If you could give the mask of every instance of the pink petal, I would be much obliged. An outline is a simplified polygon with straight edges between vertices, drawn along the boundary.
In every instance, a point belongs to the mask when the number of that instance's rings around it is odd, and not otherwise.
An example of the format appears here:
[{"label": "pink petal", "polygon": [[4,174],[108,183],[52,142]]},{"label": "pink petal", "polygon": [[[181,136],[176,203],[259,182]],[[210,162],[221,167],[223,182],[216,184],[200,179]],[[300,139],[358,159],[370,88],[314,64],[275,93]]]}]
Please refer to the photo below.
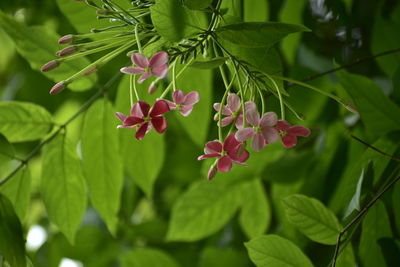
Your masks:
[{"label": "pink petal", "polygon": [[117,118],[123,122],[127,117],[127,116],[120,112],[116,112],[115,114]]},{"label": "pink petal", "polygon": [[224,127],[230,124],[234,119],[232,116],[228,116],[224,118],[222,118],[221,122],[221,126]]},{"label": "pink petal", "polygon": [[145,73],[144,69],[143,68],[133,67],[124,67],[120,69],[121,72],[127,74],[141,74]]},{"label": "pink petal", "polygon": [[301,126],[291,126],[287,131],[289,134],[297,136],[301,136],[305,137],[309,136],[311,132],[307,127]]},{"label": "pink petal", "polygon": [[237,149],[237,148],[240,144],[240,141],[239,143],[237,139],[236,141],[235,135],[236,134],[232,133],[225,139],[223,146],[223,149],[228,152]]},{"label": "pink petal", "polygon": [[253,137],[253,139],[251,145],[252,149],[256,151],[260,151],[264,148],[265,144],[265,140],[262,134],[258,133]]},{"label": "pink petal", "polygon": [[[225,115],[231,115],[232,113],[232,111],[226,107],[224,105],[222,109],[222,114]],[[213,104],[214,109],[218,112],[220,111],[220,103],[214,103],[214,106]]]},{"label": "pink petal", "polygon": [[145,122],[144,121],[142,118],[131,116],[127,117],[123,122],[124,126],[130,126],[135,125],[141,123]]},{"label": "pink petal", "polygon": [[168,71],[168,65],[164,64],[166,65],[164,65],[157,67],[152,68],[151,73],[153,75],[160,78],[164,78],[166,75]]},{"label": "pink petal", "polygon": [[159,100],[157,100],[153,106],[153,107],[150,113],[150,117],[152,117],[153,118],[163,114],[169,111],[169,106],[166,101],[165,101],[161,99]]},{"label": "pink petal", "polygon": [[119,128],[132,129],[136,127],[134,126],[120,125],[118,125],[117,128]]},{"label": "pink petal", "polygon": [[136,82],[141,83],[147,79],[151,76],[151,73],[147,72],[144,72],[138,80],[138,81]]},{"label": "pink petal", "polygon": [[193,107],[192,105],[185,105],[180,109],[180,113],[184,116],[186,116],[190,115],[191,111],[192,113]]},{"label": "pink petal", "polygon": [[282,143],[283,143],[285,147],[290,148],[296,145],[297,143],[297,137],[295,135],[287,134],[282,137]]},{"label": "pink petal", "polygon": [[166,64],[168,61],[168,54],[166,52],[162,51],[157,53],[152,56],[149,62],[149,66],[153,68],[159,67]]},{"label": "pink petal", "polygon": [[222,172],[226,172],[230,170],[232,167],[232,162],[228,155],[223,157],[218,160],[217,166],[218,170],[218,171]]},{"label": "pink petal", "polygon": [[241,113],[236,120],[235,125],[237,129],[242,129],[243,127],[243,116]]},{"label": "pink petal", "polygon": [[139,140],[142,140],[147,132],[148,132],[149,124],[149,123],[145,122],[147,123],[143,123],[137,131],[135,135],[135,138]]},{"label": "pink petal", "polygon": [[253,128],[244,128],[239,130],[236,132],[235,137],[239,142],[243,142],[248,139],[254,136],[256,133]]},{"label": "pink petal", "polygon": [[173,99],[176,104],[183,104],[185,96],[186,95],[182,92],[184,91],[179,90],[175,90],[173,93]]},{"label": "pink petal", "polygon": [[259,126],[260,121],[260,117],[259,112],[255,109],[251,109],[247,111],[246,112],[246,119],[249,124],[253,126]]},{"label": "pink petal", "polygon": [[263,127],[262,130],[262,134],[267,144],[271,144],[277,142],[279,139],[279,131],[276,129],[272,127]]},{"label": "pink petal", "polygon": [[222,144],[218,141],[214,140],[216,141],[211,141],[207,142],[204,149],[204,153],[206,154],[210,154],[221,153],[223,148]]},{"label": "pink petal", "polygon": [[208,180],[214,179],[213,178],[213,176],[214,178],[217,172],[217,170],[214,165],[212,166],[211,166],[208,172],[207,176]]},{"label": "pink petal", "polygon": [[[147,117],[150,109],[150,105],[144,101],[141,101],[141,100],[137,102],[139,106],[140,110],[143,115],[143,117]],[[132,113],[132,110],[131,111]]]},{"label": "pink petal", "polygon": [[199,97],[199,93],[196,91],[192,91],[188,93],[184,98],[183,104],[188,105],[193,105],[197,103],[197,101],[198,103],[200,99]]},{"label": "pink petal", "polygon": [[143,55],[139,53],[134,53],[133,55],[132,53],[131,59],[133,63],[142,68],[148,68],[149,66],[149,62],[147,58]]},{"label": "pink petal", "polygon": [[234,162],[240,164],[246,161],[249,157],[249,152],[245,149],[241,147],[243,146],[239,146],[237,150],[236,152],[235,150],[235,154],[228,154]]},{"label": "pink petal", "polygon": [[252,109],[256,109],[256,104],[252,101],[249,101],[245,102],[245,111],[251,110]]},{"label": "pink petal", "polygon": [[143,117],[144,116],[141,110],[141,108],[138,102],[136,103],[135,103],[132,107],[130,111],[131,116],[139,117]]},{"label": "pink petal", "polygon": [[151,123],[154,127],[155,129],[158,133],[162,133],[166,130],[167,126],[167,121],[164,117],[160,116],[158,117],[154,117],[151,119]]},{"label": "pink petal", "polygon": [[176,110],[176,108],[177,108],[175,103],[171,101],[167,100],[164,100],[168,105],[169,106],[169,110]]},{"label": "pink petal", "polygon": [[277,121],[277,116],[275,112],[268,112],[264,114],[261,119],[260,122],[261,127],[271,127],[276,125]]},{"label": "pink petal", "polygon": [[227,106],[232,112],[236,112],[240,107],[240,99],[236,94],[232,93],[230,93],[227,98]]},{"label": "pink petal", "polygon": [[282,120],[278,120],[277,125],[276,124],[277,129],[282,131],[286,131],[292,126],[286,121]]},{"label": "pink petal", "polygon": [[208,154],[199,156],[197,159],[200,160],[211,158],[220,157],[220,154],[218,153],[214,153],[212,154]]},{"label": "pink petal", "polygon": [[148,92],[149,94],[153,94],[157,89],[157,85],[153,82],[152,82],[149,87],[148,90]]}]

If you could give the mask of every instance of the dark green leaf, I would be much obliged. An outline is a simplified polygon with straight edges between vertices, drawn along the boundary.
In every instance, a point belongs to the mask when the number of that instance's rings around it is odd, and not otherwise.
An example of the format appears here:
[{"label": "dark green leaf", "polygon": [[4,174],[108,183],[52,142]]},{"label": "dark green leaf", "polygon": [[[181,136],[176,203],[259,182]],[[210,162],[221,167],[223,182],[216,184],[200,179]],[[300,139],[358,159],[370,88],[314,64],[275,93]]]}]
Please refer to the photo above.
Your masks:
[{"label": "dark green leaf", "polygon": [[117,122],[114,115],[114,110],[110,102],[106,99],[102,99],[95,102],[86,113],[85,120],[82,132],[82,153],[84,170],[90,193],[90,200],[94,207],[100,214],[105,221],[111,233],[115,234],[118,219],[117,215],[120,205],[120,198],[123,182],[123,169],[122,160],[119,150]]},{"label": "dark green leaf", "polygon": [[[4,157],[4,158],[13,159],[15,155],[15,151],[13,147],[9,142],[4,135],[0,134],[0,159]],[[1,163],[1,159],[0,161]]]},{"label": "dark green leaf", "polygon": [[316,199],[310,198],[303,195],[291,195],[283,200],[284,205],[289,222],[290,222],[300,230],[304,234],[312,240],[319,243],[331,245],[336,243],[337,237],[340,231],[340,225],[335,215],[320,202]]},{"label": "dark green leaf", "polygon": [[254,238],[245,244],[249,254],[250,258],[257,267],[266,267],[270,266],[279,267],[312,267],[313,265],[306,255],[294,244],[290,241],[286,239],[276,235],[265,235]]},{"label": "dark green leaf", "polygon": [[147,248],[139,248],[130,251],[122,255],[121,260],[122,267],[179,267],[179,264],[170,256],[166,253],[162,251],[157,249]]},{"label": "dark green leaf", "polygon": [[[2,255],[11,266],[20,267],[26,267],[25,250],[25,244],[22,227],[20,222],[18,218],[13,209],[11,202],[4,196],[0,193],[0,260]],[[2,261],[0,261],[1,265]]]},{"label": "dark green leaf", "polygon": [[356,266],[356,263],[354,253],[351,244],[348,244],[339,255],[337,259],[336,266],[337,267],[343,267]]},{"label": "dark green leaf", "polygon": [[198,9],[204,9],[210,6],[213,1],[211,0],[184,0],[184,5],[191,9],[195,10]]},{"label": "dark green leaf", "polygon": [[53,127],[52,117],[43,107],[30,103],[12,101],[8,102],[0,102],[0,132],[11,142],[19,142],[35,140],[44,137]]},{"label": "dark green leaf", "polygon": [[75,234],[83,216],[86,206],[86,190],[81,165],[75,153],[76,149],[70,145],[64,134],[60,134],[45,146],[43,154],[41,190],[41,195],[49,217],[52,222],[57,225],[67,238],[73,245],[75,238]]},{"label": "dark green leaf", "polygon": [[247,22],[267,22],[269,17],[269,12],[270,10],[268,1],[244,1],[243,4],[243,13],[244,21]]},{"label": "dark green leaf", "polygon": [[189,66],[194,68],[201,69],[210,69],[218,67],[223,64],[225,63],[228,58],[226,57],[216,57],[212,59],[205,61],[196,61],[190,64]]},{"label": "dark green leaf", "polygon": [[292,33],[305,31],[309,31],[309,29],[302,25],[291,24],[276,22],[246,22],[244,23],[239,23],[222,26],[217,29],[218,36],[225,40],[237,45],[247,47],[253,48],[262,47],[270,47],[288,35]]},{"label": "dark green leaf", "polygon": [[200,258],[199,267],[220,267],[224,266],[235,267],[243,267],[252,266],[246,254],[241,250],[237,250],[230,248],[206,247],[202,253]]}]

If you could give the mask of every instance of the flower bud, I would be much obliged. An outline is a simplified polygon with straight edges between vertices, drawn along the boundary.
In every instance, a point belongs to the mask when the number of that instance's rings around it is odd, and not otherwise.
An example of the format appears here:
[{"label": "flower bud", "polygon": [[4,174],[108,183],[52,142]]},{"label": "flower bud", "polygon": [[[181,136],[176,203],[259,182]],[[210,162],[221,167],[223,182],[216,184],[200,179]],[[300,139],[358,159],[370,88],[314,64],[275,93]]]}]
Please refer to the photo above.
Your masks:
[{"label": "flower bud", "polygon": [[62,36],[58,41],[59,44],[65,44],[72,43],[74,39],[74,36],[71,34],[67,34],[69,35]]},{"label": "flower bud", "polygon": [[214,178],[217,172],[217,169],[214,164],[210,167],[210,168],[208,172],[207,178],[209,179],[207,180],[210,180]]},{"label": "flower bud", "polygon": [[72,54],[76,52],[77,51],[77,47],[75,46],[69,46],[57,52],[56,55],[61,57],[63,56],[67,56]]},{"label": "flower bud", "polygon": [[84,71],[83,76],[87,76],[93,73],[97,72],[97,70],[98,70],[96,66],[93,67],[85,72]]},{"label": "flower bud", "polygon": [[357,108],[353,103],[350,102],[345,105],[344,106],[345,108],[351,112],[355,113],[359,113],[358,109]]},{"label": "flower bud", "polygon": [[60,92],[66,88],[66,86],[64,82],[62,82],[64,81],[60,82],[54,85],[51,89],[49,93],[52,95],[56,94]]},{"label": "flower bud", "polygon": [[152,82],[149,87],[148,89],[148,93],[151,94],[152,94],[157,90],[157,86],[155,82]]},{"label": "flower bud", "polygon": [[59,62],[58,60],[52,60],[48,62],[41,67],[41,71],[44,72],[46,72],[54,69],[58,67],[60,63]]}]

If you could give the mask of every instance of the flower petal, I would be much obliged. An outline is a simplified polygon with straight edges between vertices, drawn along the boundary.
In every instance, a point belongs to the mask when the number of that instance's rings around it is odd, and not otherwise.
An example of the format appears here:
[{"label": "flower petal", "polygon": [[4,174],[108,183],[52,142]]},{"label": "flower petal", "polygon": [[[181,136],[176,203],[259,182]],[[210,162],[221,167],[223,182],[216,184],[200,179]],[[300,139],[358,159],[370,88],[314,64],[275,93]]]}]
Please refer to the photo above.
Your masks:
[{"label": "flower petal", "polygon": [[167,121],[164,117],[160,116],[156,117],[154,117],[151,119],[151,123],[154,127],[155,129],[158,133],[162,133],[166,130],[167,126]]},{"label": "flower petal", "polygon": [[199,93],[196,91],[192,91],[188,93],[184,98],[183,104],[188,105],[193,105],[200,101]]},{"label": "flower petal", "polygon": [[151,73],[153,75],[159,78],[164,78],[166,75],[168,71],[168,65],[164,64],[166,65],[164,65],[157,67],[152,68]]},{"label": "flower petal", "polygon": [[243,127],[243,116],[241,113],[237,118],[235,124],[236,128],[238,129],[242,129]]},{"label": "flower petal", "polygon": [[225,139],[223,146],[223,149],[228,152],[237,149],[237,148],[240,144],[240,143],[237,139],[236,141],[235,135],[236,134],[232,133]]},{"label": "flower petal", "polygon": [[235,137],[239,142],[243,142],[248,139],[254,136],[256,133],[253,128],[244,128],[239,130],[236,132]]},{"label": "flower petal", "polygon": [[262,134],[258,133],[253,137],[253,139],[251,145],[252,149],[256,151],[260,151],[264,148],[265,144],[265,140]]},{"label": "flower petal", "polygon": [[283,131],[287,131],[291,126],[291,124],[286,121],[282,120],[278,120],[277,124],[276,126],[278,130]]},{"label": "flower petal", "polygon": [[137,131],[135,135],[135,138],[139,140],[142,140],[147,132],[148,132],[149,124],[149,123],[145,122],[147,123],[143,123]]},{"label": "flower petal", "polygon": [[224,127],[230,124],[234,119],[232,116],[228,116],[224,118],[222,118],[221,122],[221,126]]},{"label": "flower petal", "polygon": [[232,167],[232,162],[229,156],[224,156],[218,160],[217,167],[218,171],[222,172],[226,172],[230,170]]},{"label": "flower petal", "polygon": [[262,117],[260,121],[261,128],[262,127],[271,127],[276,125],[277,121],[277,116],[275,112],[266,112]]},{"label": "flower petal", "polygon": [[153,106],[151,111],[149,116],[153,118],[163,114],[169,111],[169,106],[167,102],[161,99],[158,99]]},{"label": "flower petal", "polygon": [[164,99],[164,101],[168,104],[169,110],[176,110],[177,108],[175,103],[171,101],[167,100]]},{"label": "flower petal", "polygon": [[144,72],[141,76],[137,81],[139,83],[141,83],[147,79],[151,76],[151,73],[147,72]]},{"label": "flower petal", "polygon": [[185,96],[186,95],[182,92],[184,91],[179,90],[175,90],[173,93],[173,99],[176,104],[183,104]]},{"label": "flower petal", "polygon": [[262,130],[262,134],[267,144],[271,144],[277,142],[279,139],[279,131],[273,127],[263,127]]},{"label": "flower petal", "polygon": [[218,153],[214,153],[212,154],[208,154],[199,156],[197,159],[200,160],[211,158],[220,157],[220,154]]},{"label": "flower petal", "polygon": [[186,117],[186,116],[190,115],[191,111],[192,113],[193,107],[192,105],[185,105],[181,107],[180,112],[182,115]]},{"label": "flower petal", "polygon": [[236,112],[240,107],[240,99],[236,94],[232,93],[229,93],[227,99],[227,106],[232,112]]},{"label": "flower petal", "polygon": [[[150,109],[150,105],[146,102],[141,100],[137,102],[139,106],[140,110],[143,115],[143,117],[147,117]],[[131,111],[132,113],[132,110]]]},{"label": "flower petal", "polygon": [[297,136],[301,136],[305,137],[309,136],[311,132],[307,127],[301,126],[293,126],[289,128],[287,132],[290,134]]},{"label": "flower petal", "polygon": [[120,69],[120,72],[127,74],[141,74],[145,73],[145,70],[143,68],[133,67],[124,67]]},{"label": "flower petal", "polygon": [[247,111],[246,112],[246,119],[249,124],[253,126],[259,126],[260,122],[260,116],[258,111],[256,110],[258,109],[252,109],[252,108]]},{"label": "flower petal", "polygon": [[120,112],[116,112],[115,114],[117,118],[123,122],[127,117],[127,116]]},{"label": "flower petal", "polygon": [[145,121],[142,118],[131,116],[127,117],[123,122],[124,126],[131,126],[142,123]]},{"label": "flower petal", "polygon": [[223,148],[222,144],[218,141],[217,140],[213,141],[210,141],[205,144],[204,153],[206,154],[210,154],[221,153]]},{"label": "flower petal", "polygon": [[287,134],[282,137],[282,143],[283,143],[285,147],[290,148],[296,145],[297,143],[297,137],[295,135]]},{"label": "flower petal", "polygon": [[241,164],[246,161],[249,157],[249,152],[247,150],[240,147],[239,146],[235,154],[236,155],[233,155],[229,154],[229,155],[234,162],[240,164]]},{"label": "flower petal", "polygon": [[149,61],[149,66],[153,68],[159,67],[166,64],[168,61],[168,54],[166,52],[162,51],[153,55]]},{"label": "flower petal", "polygon": [[142,68],[148,68],[149,66],[149,62],[147,58],[143,55],[139,53],[133,53],[131,57],[132,63],[133,63]]},{"label": "flower petal", "polygon": [[245,111],[253,109],[256,109],[256,104],[252,101],[248,101],[246,102],[245,103]]},{"label": "flower petal", "polygon": [[[232,111],[231,110],[224,106],[223,106],[222,110],[222,114],[225,115],[231,115],[232,113]],[[213,105],[214,109],[218,112],[220,111],[220,103],[214,103]]]}]

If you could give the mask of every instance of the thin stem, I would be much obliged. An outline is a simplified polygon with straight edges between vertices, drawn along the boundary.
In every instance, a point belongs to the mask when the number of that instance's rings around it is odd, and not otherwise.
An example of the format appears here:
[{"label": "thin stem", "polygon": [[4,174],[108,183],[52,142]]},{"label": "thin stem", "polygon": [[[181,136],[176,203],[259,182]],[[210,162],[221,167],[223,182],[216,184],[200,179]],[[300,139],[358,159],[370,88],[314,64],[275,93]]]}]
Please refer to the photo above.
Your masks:
[{"label": "thin stem", "polygon": [[172,68],[172,77],[173,91],[176,91],[177,90],[176,83],[176,62],[178,61],[174,61]]},{"label": "thin stem", "polygon": [[235,74],[237,77],[239,85],[239,90],[241,97],[242,106],[243,122],[243,128],[245,127],[246,123],[245,108],[244,99],[244,95],[242,85],[240,78],[240,76],[239,72],[238,67],[233,59],[231,57],[231,60],[234,66],[235,72]]},{"label": "thin stem", "polygon": [[395,161],[400,162],[400,158],[394,157],[379,149],[366,142],[359,138],[351,134],[350,136],[354,139],[368,147],[377,152],[381,154],[386,157],[390,158],[390,159]]},{"label": "thin stem", "polygon": [[271,81],[275,88],[278,95],[279,103],[280,101],[281,118],[283,120],[285,120],[285,110],[282,96],[279,88],[274,79],[270,77],[270,75],[265,74],[266,77]]},{"label": "thin stem", "polygon": [[139,36],[138,31],[138,24],[136,24],[135,27],[135,36],[136,40],[139,53],[142,54],[142,49]]},{"label": "thin stem", "polygon": [[[176,78],[179,78],[180,76],[186,69],[191,63],[194,59],[193,57],[192,59],[188,61],[178,73],[176,76]],[[172,86],[172,81],[163,92],[160,96],[159,98],[164,98],[169,91]]]}]

